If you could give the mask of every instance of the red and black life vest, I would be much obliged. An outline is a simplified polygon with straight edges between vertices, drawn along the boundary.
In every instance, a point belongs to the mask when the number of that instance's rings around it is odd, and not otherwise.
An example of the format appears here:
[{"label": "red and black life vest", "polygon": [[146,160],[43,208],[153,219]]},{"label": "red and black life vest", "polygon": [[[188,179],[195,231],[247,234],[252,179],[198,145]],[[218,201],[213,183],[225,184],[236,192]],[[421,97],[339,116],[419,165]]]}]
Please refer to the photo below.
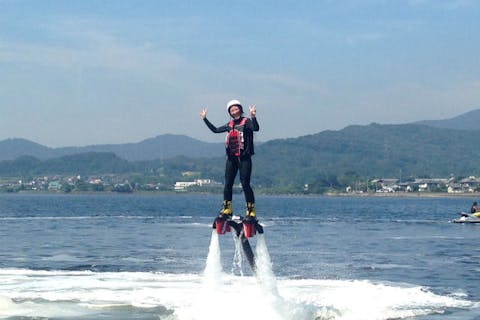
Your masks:
[{"label": "red and black life vest", "polygon": [[227,125],[231,128],[227,134],[226,139],[226,147],[228,155],[231,155],[239,157],[241,155],[241,151],[244,150],[244,142],[243,129],[246,123],[247,118],[243,118],[236,126],[234,120],[231,120]]}]

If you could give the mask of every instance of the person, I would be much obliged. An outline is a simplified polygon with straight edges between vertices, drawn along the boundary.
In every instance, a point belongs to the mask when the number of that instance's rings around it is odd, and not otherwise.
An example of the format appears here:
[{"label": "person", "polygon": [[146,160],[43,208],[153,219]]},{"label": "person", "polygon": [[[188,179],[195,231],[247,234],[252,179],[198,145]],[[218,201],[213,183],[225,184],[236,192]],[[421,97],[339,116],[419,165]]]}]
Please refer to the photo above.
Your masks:
[{"label": "person", "polygon": [[479,211],[477,202],[474,202],[472,205],[471,210],[470,210],[472,214],[477,212]]},{"label": "person", "polygon": [[231,219],[233,213],[232,198],[232,191],[235,178],[238,171],[240,174],[240,179],[246,202],[246,220],[256,219],[255,199],[253,190],[250,184],[252,169],[252,160],[251,158],[254,154],[253,132],[259,131],[259,125],[256,116],[256,106],[252,105],[249,109],[250,113],[250,118],[244,117],[243,107],[239,100],[232,100],[227,103],[227,112],[232,119],[226,124],[219,127],[214,126],[207,118],[207,109],[205,108],[199,113],[204,122],[211,131],[215,133],[220,133],[227,132],[226,145],[225,186],[224,184],[223,204],[220,213],[220,217],[227,219]]},{"label": "person", "polygon": [[471,209],[470,212],[471,210],[471,215],[475,217],[480,217],[480,209],[478,207],[478,203],[476,202],[475,201],[472,205]]}]

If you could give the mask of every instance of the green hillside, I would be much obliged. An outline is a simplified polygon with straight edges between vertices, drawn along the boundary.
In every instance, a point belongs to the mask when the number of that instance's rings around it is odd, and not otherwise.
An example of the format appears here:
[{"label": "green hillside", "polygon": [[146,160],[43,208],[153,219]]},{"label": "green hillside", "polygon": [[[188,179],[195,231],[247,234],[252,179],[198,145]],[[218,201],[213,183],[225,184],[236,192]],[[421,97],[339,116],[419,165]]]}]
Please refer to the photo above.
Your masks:
[{"label": "green hillside", "polygon": [[[365,181],[372,178],[398,178],[439,177],[480,175],[479,147],[480,131],[445,129],[413,124],[397,125],[386,125],[373,124],[366,126],[350,126],[340,131],[327,131],[297,138],[273,140],[257,146],[254,161],[253,183],[259,188],[272,189],[288,192],[301,190],[306,183],[315,192],[321,192],[329,188],[341,188],[356,181]],[[198,178],[212,178],[218,181],[223,181],[224,157],[220,151],[216,157],[194,159],[183,156],[169,159],[145,161],[127,161],[111,153],[95,153],[91,152],[40,161],[32,157],[22,157],[12,160],[0,162],[0,176],[26,176],[48,174],[132,174],[150,176],[161,176],[163,181],[172,182],[178,179],[183,179],[182,173],[186,171],[195,172]]]},{"label": "green hillside", "polygon": [[118,157],[112,153],[96,153],[91,152],[60,157],[43,161],[30,156],[23,156],[13,160],[0,161],[0,176],[18,176],[37,175],[60,174],[89,174],[112,173],[120,173],[133,171],[135,167],[134,164]]},{"label": "green hillside", "polygon": [[457,175],[480,175],[480,162],[477,155],[480,149],[477,143],[480,137],[480,131],[471,131],[443,129],[419,125],[386,125],[372,124],[367,126],[351,126],[339,131],[326,131],[313,135],[297,138],[271,141],[259,147],[256,158],[256,174],[261,182],[270,180],[273,185],[289,183],[310,183],[333,176],[350,175],[367,178],[376,177],[427,177]]}]

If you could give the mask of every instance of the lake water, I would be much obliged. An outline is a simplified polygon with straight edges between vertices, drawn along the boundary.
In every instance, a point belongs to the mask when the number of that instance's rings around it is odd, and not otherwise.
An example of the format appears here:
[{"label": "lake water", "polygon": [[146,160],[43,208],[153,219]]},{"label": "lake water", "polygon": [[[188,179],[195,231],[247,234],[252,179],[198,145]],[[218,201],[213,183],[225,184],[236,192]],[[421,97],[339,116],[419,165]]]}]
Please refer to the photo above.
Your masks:
[{"label": "lake water", "polygon": [[[258,272],[253,276],[247,263],[240,259],[232,233],[219,236],[212,232],[211,225],[222,199],[216,195],[9,195],[0,195],[0,319],[155,319],[178,320],[203,319],[255,320],[366,319],[480,319],[480,225],[453,224],[448,221],[457,218],[456,212],[468,210],[474,198],[417,198],[257,197],[257,213],[266,233],[252,238],[251,243],[257,256]],[[234,195],[234,210],[242,212],[244,205],[242,196]]]}]

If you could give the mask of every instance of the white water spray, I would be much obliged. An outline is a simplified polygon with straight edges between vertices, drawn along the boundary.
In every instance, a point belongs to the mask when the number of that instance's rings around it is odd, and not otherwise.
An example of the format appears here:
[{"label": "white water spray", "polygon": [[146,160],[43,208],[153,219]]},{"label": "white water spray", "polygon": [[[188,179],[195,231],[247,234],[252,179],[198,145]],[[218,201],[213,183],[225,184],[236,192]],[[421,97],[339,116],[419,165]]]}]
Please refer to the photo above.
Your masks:
[{"label": "white water spray", "polygon": [[262,233],[257,236],[256,253],[256,267],[257,265],[256,275],[260,282],[264,287],[267,291],[274,295],[278,296],[278,292],[276,280],[275,276],[272,269],[272,264],[264,236]]},{"label": "white water spray", "polygon": [[[234,236],[235,252],[233,260],[232,273],[228,275],[222,272],[219,237],[214,230],[212,235],[201,292],[198,296],[190,318],[197,319],[224,319],[226,315],[232,320],[243,319],[249,314],[251,319],[291,320],[285,316],[287,305],[278,293],[275,277],[272,270],[272,265],[264,237],[260,234],[256,239],[256,272],[254,277],[244,277],[242,268],[243,252],[241,240]],[[242,311],[232,313],[232,310]]]},{"label": "white water spray", "polygon": [[204,285],[208,287],[213,290],[218,289],[221,285],[221,278],[222,270],[221,259],[221,255],[218,235],[214,229],[212,233],[208,256],[207,258],[205,271],[204,272]]},{"label": "white water spray", "polygon": [[236,233],[232,233],[233,238],[235,246],[235,250],[233,259],[231,272],[233,275],[237,274],[241,276],[243,276],[244,275],[243,270],[243,251],[241,241],[235,234]]}]

